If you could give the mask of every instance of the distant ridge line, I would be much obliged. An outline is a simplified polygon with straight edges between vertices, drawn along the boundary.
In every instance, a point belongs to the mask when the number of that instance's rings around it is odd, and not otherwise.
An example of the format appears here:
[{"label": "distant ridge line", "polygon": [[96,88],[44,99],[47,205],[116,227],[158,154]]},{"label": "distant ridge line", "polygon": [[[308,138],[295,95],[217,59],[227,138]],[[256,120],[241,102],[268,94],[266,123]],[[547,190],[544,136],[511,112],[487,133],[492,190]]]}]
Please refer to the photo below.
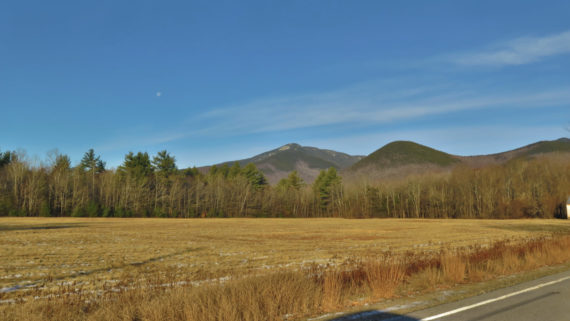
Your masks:
[{"label": "distant ridge line", "polygon": [[[358,176],[367,175],[373,177],[376,173],[378,177],[391,176],[396,177],[414,173],[449,170],[459,164],[476,167],[499,164],[518,158],[531,157],[542,154],[570,152],[570,139],[565,137],[554,140],[544,140],[529,144],[515,149],[493,154],[465,156],[454,155],[411,141],[393,141],[381,147],[367,156],[351,155],[341,152],[309,146],[303,146],[297,143],[290,143],[249,158],[216,164],[215,166],[231,166],[236,162],[243,166],[253,162],[266,176],[271,184],[275,184],[295,169],[306,183],[311,183],[321,170],[334,167],[345,176]],[[200,167],[201,172],[207,172],[211,166]]]}]

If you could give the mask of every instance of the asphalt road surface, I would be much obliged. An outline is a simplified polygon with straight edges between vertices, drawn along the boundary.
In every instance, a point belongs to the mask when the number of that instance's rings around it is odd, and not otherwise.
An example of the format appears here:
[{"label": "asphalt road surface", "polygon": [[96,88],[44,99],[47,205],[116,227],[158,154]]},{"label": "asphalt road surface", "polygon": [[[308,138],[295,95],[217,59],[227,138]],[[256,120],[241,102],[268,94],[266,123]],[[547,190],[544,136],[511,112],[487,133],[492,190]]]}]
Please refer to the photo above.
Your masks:
[{"label": "asphalt road surface", "polygon": [[365,312],[361,315],[357,314],[340,318],[340,320],[347,320],[370,321],[374,320],[395,321],[495,321],[570,321],[570,271],[545,277],[459,301],[434,307],[426,310],[413,312],[406,315],[402,315],[373,311]]}]

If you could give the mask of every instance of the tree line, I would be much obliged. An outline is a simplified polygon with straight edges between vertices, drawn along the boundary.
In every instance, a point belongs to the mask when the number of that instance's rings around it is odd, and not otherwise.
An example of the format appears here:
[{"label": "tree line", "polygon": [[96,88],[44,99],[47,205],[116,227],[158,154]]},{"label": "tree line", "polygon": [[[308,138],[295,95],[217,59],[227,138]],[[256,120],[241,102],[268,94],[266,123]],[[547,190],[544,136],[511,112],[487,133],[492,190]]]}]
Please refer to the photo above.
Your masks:
[{"label": "tree line", "polygon": [[546,218],[562,216],[564,203],[570,190],[570,164],[565,156],[554,156],[512,160],[506,164],[475,168],[459,165],[449,173],[412,176],[399,180],[345,183],[335,168],[323,170],[312,184],[306,184],[295,171],[274,186],[269,185],[262,172],[253,164],[212,166],[207,173],[202,173],[195,168],[177,169],[175,157],[166,151],[162,151],[151,157],[146,152],[126,153],[123,163],[116,169],[107,169],[104,161],[91,149],[85,153],[80,163],[73,167],[68,155],[58,154],[47,164],[33,165],[22,155],[15,152],[0,152],[0,216],[138,217],[335,217],[358,218],[386,217],[405,218]]}]

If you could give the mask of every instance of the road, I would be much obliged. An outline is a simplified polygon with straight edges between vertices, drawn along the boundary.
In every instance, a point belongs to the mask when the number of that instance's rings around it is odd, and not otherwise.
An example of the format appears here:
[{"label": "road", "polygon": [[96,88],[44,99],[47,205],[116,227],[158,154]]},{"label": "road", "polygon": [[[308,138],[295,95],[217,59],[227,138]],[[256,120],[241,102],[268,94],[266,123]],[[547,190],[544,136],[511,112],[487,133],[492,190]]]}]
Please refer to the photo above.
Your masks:
[{"label": "road", "polygon": [[447,304],[440,305],[429,309],[413,312],[406,315],[400,315],[389,313],[383,313],[379,311],[370,311],[341,318],[338,320],[347,320],[370,321],[374,320],[397,321],[498,321],[570,321],[570,271],[545,277],[488,293],[478,296]]}]

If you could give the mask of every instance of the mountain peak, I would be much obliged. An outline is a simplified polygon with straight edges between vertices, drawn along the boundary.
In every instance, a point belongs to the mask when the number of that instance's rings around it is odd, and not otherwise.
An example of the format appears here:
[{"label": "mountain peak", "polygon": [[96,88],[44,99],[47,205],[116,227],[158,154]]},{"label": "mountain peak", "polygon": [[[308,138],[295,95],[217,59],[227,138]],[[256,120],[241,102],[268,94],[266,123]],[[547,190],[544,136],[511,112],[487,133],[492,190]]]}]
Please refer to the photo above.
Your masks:
[{"label": "mountain peak", "polygon": [[357,163],[353,165],[352,169],[359,169],[369,167],[396,167],[414,164],[431,164],[439,166],[447,166],[459,162],[453,156],[426,146],[410,141],[395,141],[385,145]]},{"label": "mountain peak", "polygon": [[284,145],[278,148],[277,150],[279,151],[283,151],[291,149],[295,149],[302,148],[302,146],[296,143],[290,143],[285,145]]},{"label": "mountain peak", "polygon": [[[353,156],[343,153],[334,151],[302,146],[296,143],[290,143],[274,149],[257,155],[247,159],[239,160],[240,165],[244,166],[248,163],[254,163],[266,176],[269,182],[273,184],[278,182],[282,178],[287,177],[291,171],[296,170],[299,174],[307,183],[311,183],[318,175],[321,170],[333,167],[340,169],[347,168],[363,157],[357,156]],[[234,162],[227,162],[229,164]]]}]

